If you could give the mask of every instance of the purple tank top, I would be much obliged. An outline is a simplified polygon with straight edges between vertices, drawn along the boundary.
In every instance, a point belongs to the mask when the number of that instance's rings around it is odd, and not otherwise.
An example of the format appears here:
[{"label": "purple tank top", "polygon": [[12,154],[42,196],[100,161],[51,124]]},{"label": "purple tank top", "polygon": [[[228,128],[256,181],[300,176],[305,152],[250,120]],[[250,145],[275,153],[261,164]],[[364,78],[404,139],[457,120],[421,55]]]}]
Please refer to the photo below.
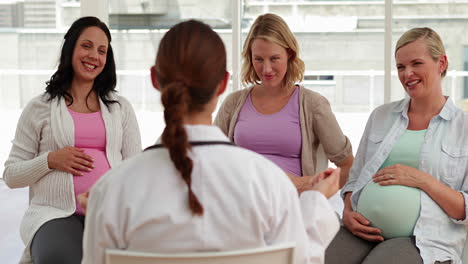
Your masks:
[{"label": "purple tank top", "polygon": [[257,112],[252,102],[250,93],[240,111],[234,132],[234,142],[240,146],[261,154],[272,161],[285,171],[298,176],[302,176],[301,165],[301,145],[302,141],[299,111],[299,89],[296,85],[295,89],[288,102],[279,112],[269,115],[265,115]]}]

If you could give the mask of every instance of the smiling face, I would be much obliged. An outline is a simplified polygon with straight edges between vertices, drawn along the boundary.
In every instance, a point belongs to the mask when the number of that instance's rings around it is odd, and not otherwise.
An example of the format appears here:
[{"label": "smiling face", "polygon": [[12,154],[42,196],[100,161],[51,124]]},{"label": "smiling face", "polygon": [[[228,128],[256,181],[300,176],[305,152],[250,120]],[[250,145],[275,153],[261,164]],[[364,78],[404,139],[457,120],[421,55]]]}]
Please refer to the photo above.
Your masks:
[{"label": "smiling face", "polygon": [[72,60],[72,64],[74,72],[74,79],[84,82],[93,82],[96,78],[103,70],[106,63],[108,45],[109,41],[104,31],[97,27],[88,27],[82,32],[77,41],[74,48]]},{"label": "smiling face", "polygon": [[288,54],[286,49],[275,43],[262,39],[255,39],[252,44],[251,49],[252,60],[253,66],[257,75],[261,81],[263,86],[272,87],[279,87],[283,85],[283,80],[287,71],[288,65]]},{"label": "smiling face", "polygon": [[442,94],[441,85],[441,74],[447,66],[447,59],[445,55],[440,56],[440,58],[434,60],[430,54],[424,39],[419,39],[398,49],[395,56],[398,72],[399,79],[408,94],[411,98],[421,98],[429,96]]}]

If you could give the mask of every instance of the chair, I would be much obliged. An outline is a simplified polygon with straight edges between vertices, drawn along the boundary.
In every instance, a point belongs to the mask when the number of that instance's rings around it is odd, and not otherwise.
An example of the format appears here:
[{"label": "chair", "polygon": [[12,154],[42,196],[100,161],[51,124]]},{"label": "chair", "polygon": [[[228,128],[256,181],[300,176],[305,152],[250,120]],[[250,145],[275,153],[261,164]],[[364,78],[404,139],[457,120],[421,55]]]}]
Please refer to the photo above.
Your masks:
[{"label": "chair", "polygon": [[105,253],[106,264],[192,264],[294,264],[294,251],[295,243],[286,243],[284,244],[274,245],[260,248],[218,252],[206,252],[190,253],[170,254],[148,253],[131,251],[125,250],[107,249]]}]

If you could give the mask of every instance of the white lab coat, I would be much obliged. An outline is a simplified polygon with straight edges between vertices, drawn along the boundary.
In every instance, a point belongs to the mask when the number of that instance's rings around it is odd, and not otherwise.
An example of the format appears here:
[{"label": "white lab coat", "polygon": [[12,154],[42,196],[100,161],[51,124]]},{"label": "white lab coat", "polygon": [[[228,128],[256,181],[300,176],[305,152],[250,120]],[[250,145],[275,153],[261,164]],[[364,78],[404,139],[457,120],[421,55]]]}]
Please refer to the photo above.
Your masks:
[{"label": "white lab coat", "polygon": [[[339,229],[339,221],[331,206],[323,195],[315,191],[304,192],[299,199],[295,188],[283,171],[270,161],[258,154],[239,147],[223,145],[194,146],[191,155],[194,164],[192,174],[192,189],[204,208],[204,214],[200,216],[193,216],[188,206],[188,188],[173,164],[166,149],[153,149],[140,154],[124,163],[104,176],[91,190],[85,226],[83,264],[104,264],[104,252],[106,248],[128,249],[136,251],[166,253],[233,250],[237,249],[254,248],[285,242],[296,242],[296,263],[323,263],[325,250]],[[190,141],[229,141],[218,127],[199,125],[186,127]]]}]

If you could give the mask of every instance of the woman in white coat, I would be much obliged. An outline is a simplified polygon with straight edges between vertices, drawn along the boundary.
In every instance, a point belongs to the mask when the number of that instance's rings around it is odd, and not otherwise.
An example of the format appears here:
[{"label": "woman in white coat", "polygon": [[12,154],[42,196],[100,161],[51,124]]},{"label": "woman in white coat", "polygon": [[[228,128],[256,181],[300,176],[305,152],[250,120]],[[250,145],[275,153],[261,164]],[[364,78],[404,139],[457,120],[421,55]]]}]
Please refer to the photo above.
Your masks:
[{"label": "woman in white coat", "polygon": [[339,169],[330,169],[318,175],[312,185],[298,197],[296,189],[283,171],[273,163],[260,155],[233,145],[220,129],[212,124],[212,115],[220,95],[225,91],[229,76],[226,70],[226,52],[222,40],[209,26],[193,19],[179,24],[170,29],[161,40],[152,76],[154,86],[160,90],[166,124],[160,143],[150,148],[113,170],[98,182],[90,192],[84,241],[84,264],[104,264],[105,248],[113,248],[149,252],[167,253],[229,250],[260,247],[285,242],[296,242],[296,263],[322,263],[325,249],[338,230],[338,219],[326,198],[338,190]]}]

